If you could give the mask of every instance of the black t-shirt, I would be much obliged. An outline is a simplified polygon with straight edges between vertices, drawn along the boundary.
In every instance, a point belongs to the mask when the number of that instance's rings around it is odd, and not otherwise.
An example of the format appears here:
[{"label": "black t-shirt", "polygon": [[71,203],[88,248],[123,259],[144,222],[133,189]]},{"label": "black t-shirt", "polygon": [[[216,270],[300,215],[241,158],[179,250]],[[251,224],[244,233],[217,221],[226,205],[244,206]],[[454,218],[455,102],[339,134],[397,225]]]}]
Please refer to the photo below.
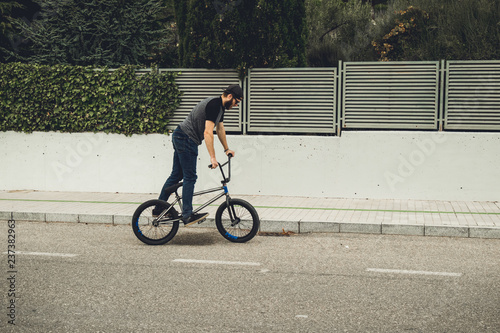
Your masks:
[{"label": "black t-shirt", "polygon": [[220,119],[219,122],[223,122],[225,109],[222,105],[222,99],[223,98],[219,97],[210,101],[207,105],[205,109],[206,115],[206,120],[209,120],[215,123],[217,123],[217,118],[219,114],[221,106],[223,111]]},{"label": "black t-shirt", "polygon": [[209,97],[199,102],[188,115],[179,125],[182,131],[190,137],[193,141],[199,145],[201,144],[204,138],[205,125],[207,120],[213,121],[215,125],[223,121],[224,109],[222,105],[222,97]]}]

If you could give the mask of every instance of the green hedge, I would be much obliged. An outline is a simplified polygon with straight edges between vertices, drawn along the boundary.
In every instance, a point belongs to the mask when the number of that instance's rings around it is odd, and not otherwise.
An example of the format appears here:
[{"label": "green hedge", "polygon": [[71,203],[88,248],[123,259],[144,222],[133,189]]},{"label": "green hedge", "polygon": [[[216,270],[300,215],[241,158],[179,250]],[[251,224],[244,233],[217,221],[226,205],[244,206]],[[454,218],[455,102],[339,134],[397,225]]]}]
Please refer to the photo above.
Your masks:
[{"label": "green hedge", "polygon": [[159,74],[155,69],[145,74],[137,75],[135,66],[125,66],[112,71],[106,69],[98,70],[88,67],[62,65],[48,66],[16,63],[0,64],[0,131],[16,131],[29,133],[35,131],[85,132],[96,132],[117,133],[126,135],[152,133],[167,133],[167,125],[174,111],[180,103],[181,93],[175,83],[176,73],[171,72]]}]

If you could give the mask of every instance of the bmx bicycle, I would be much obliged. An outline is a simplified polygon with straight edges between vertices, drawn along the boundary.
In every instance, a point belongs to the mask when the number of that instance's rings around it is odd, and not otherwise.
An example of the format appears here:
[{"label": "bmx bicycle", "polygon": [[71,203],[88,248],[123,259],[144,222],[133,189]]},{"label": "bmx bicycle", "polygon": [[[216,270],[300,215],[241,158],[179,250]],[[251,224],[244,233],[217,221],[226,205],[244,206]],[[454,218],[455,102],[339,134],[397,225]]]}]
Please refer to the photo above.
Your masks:
[{"label": "bmx bicycle", "polygon": [[[232,242],[241,243],[249,241],[257,234],[260,224],[258,213],[252,205],[244,200],[231,198],[227,187],[231,177],[231,155],[228,155],[228,161],[223,164],[218,163],[222,176],[222,186],[206,190],[196,192],[192,195],[195,196],[216,192],[221,192],[209,200],[193,211],[193,213],[197,213],[219,199],[225,196],[225,201],[221,203],[216,212],[215,219],[216,226],[219,232],[223,237]],[[165,201],[156,199],[146,201],[137,208],[133,215],[132,222],[132,229],[137,238],[146,244],[151,245],[161,245],[170,241],[176,234],[179,228],[179,224],[182,223],[182,205],[182,196],[178,194],[178,190],[184,183],[180,182],[164,190],[170,194],[175,193],[175,199],[171,204]],[[223,168],[228,165],[228,176],[226,179]],[[175,209],[175,205],[179,206],[179,211]],[[201,223],[205,220],[203,220],[197,223]]]}]

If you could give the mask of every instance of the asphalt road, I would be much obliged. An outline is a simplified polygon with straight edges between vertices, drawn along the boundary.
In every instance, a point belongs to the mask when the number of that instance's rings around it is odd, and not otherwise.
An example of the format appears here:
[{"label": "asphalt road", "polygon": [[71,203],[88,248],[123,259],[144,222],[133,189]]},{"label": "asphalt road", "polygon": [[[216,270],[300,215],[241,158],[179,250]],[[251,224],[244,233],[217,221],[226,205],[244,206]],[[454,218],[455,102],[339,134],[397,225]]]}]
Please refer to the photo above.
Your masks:
[{"label": "asphalt road", "polygon": [[[227,241],[213,229],[197,229],[181,228],[175,238],[167,245],[154,247],[145,245],[136,239],[129,226],[118,226],[17,222],[13,228],[1,222],[1,297],[0,332],[318,332],[500,332],[500,240],[344,234],[311,234],[286,237],[259,236],[245,244],[234,244]],[[16,250],[14,267],[5,253],[13,243]],[[9,229],[14,229],[15,243],[9,242]],[[13,298],[15,307],[13,312],[9,307]]]}]

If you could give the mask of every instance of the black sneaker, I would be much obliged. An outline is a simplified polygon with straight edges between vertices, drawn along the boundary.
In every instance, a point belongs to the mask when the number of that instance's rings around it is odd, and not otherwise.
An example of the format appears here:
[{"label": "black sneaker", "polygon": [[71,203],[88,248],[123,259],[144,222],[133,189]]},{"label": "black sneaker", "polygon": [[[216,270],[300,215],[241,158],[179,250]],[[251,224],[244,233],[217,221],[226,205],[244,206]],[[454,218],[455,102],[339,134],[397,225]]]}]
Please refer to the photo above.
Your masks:
[{"label": "black sneaker", "polygon": [[[162,207],[155,206],[155,207],[152,212],[152,216],[153,218],[157,218],[164,210],[164,208]],[[171,208],[165,215],[165,217],[172,218],[176,218],[178,215],[174,208]]]},{"label": "black sneaker", "polygon": [[152,212],[152,216],[155,218],[159,216],[162,212],[163,211],[162,207],[158,207],[156,205]]},{"label": "black sneaker", "polygon": [[183,219],[184,225],[187,226],[197,223],[197,222],[205,220],[206,218],[209,214],[207,213],[202,213],[198,214],[193,214],[189,217],[185,219],[184,217]]}]

